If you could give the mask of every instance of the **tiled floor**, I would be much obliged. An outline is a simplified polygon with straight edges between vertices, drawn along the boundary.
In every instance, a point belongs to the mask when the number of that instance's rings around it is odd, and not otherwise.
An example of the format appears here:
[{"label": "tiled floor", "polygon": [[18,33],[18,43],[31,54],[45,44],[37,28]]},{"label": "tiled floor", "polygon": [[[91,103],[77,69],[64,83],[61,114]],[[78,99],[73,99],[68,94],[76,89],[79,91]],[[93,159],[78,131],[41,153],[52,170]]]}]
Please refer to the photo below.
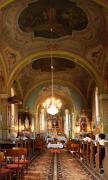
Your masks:
[{"label": "tiled floor", "polygon": [[[66,151],[63,152],[58,154],[57,156],[57,160],[58,178],[56,179],[61,180],[94,180],[94,179],[81,165],[75,158],[73,158],[71,154],[70,154]],[[53,153],[46,152],[42,154],[40,155],[42,156],[38,156],[34,162],[33,162],[29,168],[28,173],[24,176],[24,180],[52,180],[53,178],[53,163],[54,157]]]},{"label": "tiled floor", "polygon": [[47,152],[42,154],[40,155],[42,156],[38,156],[30,166],[28,170],[28,173],[24,176],[24,180],[45,180],[52,179],[49,177],[52,177],[52,172],[53,166],[52,168],[53,164],[53,158],[52,154],[51,154]]}]

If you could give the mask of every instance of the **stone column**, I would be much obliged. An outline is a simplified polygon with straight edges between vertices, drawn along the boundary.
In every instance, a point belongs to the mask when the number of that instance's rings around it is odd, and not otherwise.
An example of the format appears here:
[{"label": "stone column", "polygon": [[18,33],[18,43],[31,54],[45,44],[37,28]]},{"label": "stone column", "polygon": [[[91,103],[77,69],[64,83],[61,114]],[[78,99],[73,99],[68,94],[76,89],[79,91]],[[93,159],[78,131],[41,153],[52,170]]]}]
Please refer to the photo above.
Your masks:
[{"label": "stone column", "polygon": [[7,97],[8,99],[8,94],[0,94],[0,139],[2,139],[3,140],[8,138],[9,129],[8,126],[8,104]]},{"label": "stone column", "polygon": [[77,112],[76,111],[71,113],[72,115],[72,138],[75,138],[76,134],[76,122]]},{"label": "stone column", "polygon": [[106,134],[108,134],[108,94],[102,94],[99,96],[100,104],[99,102],[100,106],[100,116],[101,130],[102,131]]},{"label": "stone column", "polygon": [[36,112],[35,121],[35,130],[36,134],[39,133],[40,133],[40,125],[39,112]]}]

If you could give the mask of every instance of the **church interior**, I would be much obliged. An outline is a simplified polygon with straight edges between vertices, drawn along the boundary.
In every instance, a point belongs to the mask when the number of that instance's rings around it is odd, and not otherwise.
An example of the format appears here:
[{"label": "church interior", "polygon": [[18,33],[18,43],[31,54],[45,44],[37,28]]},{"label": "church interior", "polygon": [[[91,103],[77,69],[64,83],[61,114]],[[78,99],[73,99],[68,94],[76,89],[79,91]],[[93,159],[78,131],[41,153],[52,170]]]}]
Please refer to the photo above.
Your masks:
[{"label": "church interior", "polygon": [[32,180],[32,179],[41,180],[108,180],[108,87],[108,57],[107,53],[108,43],[108,1],[106,0],[13,0],[0,0],[0,180],[13,180],[17,179]]}]

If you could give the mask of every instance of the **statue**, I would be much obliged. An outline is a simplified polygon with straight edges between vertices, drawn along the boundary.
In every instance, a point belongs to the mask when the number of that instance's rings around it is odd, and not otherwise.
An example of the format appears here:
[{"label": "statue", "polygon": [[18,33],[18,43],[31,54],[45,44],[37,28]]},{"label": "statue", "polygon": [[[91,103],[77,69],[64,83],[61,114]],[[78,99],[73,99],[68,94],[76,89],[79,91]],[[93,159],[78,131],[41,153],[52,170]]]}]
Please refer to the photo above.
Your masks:
[{"label": "statue", "polygon": [[29,125],[30,126],[28,117],[26,117],[25,120],[25,129],[29,129]]},{"label": "statue", "polygon": [[87,122],[85,117],[82,117],[80,121],[80,129],[81,133],[82,131],[87,132]]}]

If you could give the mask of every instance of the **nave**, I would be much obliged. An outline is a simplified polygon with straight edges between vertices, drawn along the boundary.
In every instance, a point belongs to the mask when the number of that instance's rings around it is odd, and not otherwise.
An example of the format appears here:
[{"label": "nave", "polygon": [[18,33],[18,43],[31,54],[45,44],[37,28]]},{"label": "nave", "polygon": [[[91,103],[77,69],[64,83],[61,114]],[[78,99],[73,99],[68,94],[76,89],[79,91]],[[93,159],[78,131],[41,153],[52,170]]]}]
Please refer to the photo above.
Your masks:
[{"label": "nave", "polygon": [[[99,180],[104,177],[108,180],[108,0],[17,0],[0,0],[0,153],[1,157],[0,164],[0,180],[15,180],[22,176],[26,179],[51,179],[55,180],[60,179],[83,180],[95,178],[85,171],[82,165],[87,166],[99,175]],[[84,141],[88,134],[92,137],[92,142]],[[73,149],[77,151],[76,156],[71,153]],[[49,152],[49,147],[52,151],[56,147],[57,152]],[[104,135],[104,138],[99,139],[99,134]],[[25,161],[23,161],[22,156],[25,156]],[[15,158],[19,159],[16,164]],[[59,148],[64,150],[58,152]],[[65,147],[68,150],[64,151]]]},{"label": "nave", "polygon": [[62,152],[56,153],[58,152],[51,153],[53,152],[48,152],[48,150],[47,150],[37,157],[32,163],[28,169],[28,171],[26,175],[25,173],[24,180],[95,180],[99,179],[97,178],[91,174],[90,173],[73,155],[66,150],[63,149]]}]

